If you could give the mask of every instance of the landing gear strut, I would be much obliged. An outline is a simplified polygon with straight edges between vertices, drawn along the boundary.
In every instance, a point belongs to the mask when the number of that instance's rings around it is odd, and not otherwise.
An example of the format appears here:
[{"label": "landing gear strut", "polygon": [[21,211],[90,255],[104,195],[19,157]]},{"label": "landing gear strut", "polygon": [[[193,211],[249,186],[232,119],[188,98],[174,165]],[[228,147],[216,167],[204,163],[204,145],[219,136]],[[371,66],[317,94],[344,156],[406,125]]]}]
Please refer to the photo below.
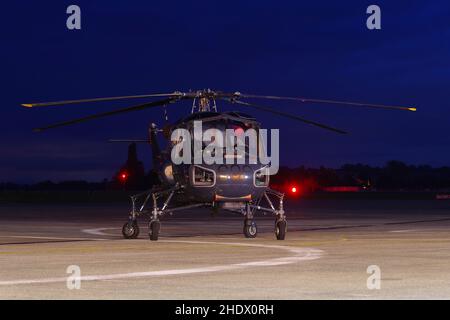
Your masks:
[{"label": "landing gear strut", "polygon": [[[253,214],[257,211],[269,212],[274,214],[276,216],[274,232],[277,240],[284,240],[286,235],[287,229],[287,224],[284,210],[283,203],[284,194],[277,191],[271,189],[267,189],[259,200],[254,204],[248,203],[245,208],[244,215],[245,215],[244,230],[244,235],[248,238],[252,238],[256,237],[257,231],[255,222],[253,220]],[[276,209],[270,198],[270,196],[275,197],[279,200],[279,207]],[[261,206],[261,203],[263,198],[269,207]]]},{"label": "landing gear strut", "polygon": [[243,232],[245,237],[248,238],[255,238],[257,235],[257,227],[256,223],[253,219],[253,214],[252,209],[251,209],[249,204],[246,204],[245,209],[244,215],[245,215],[244,221]]},{"label": "landing gear strut", "polygon": [[[159,237],[161,226],[160,218],[165,214],[181,210],[210,206],[214,204],[208,203],[200,203],[169,208],[169,205],[175,193],[182,192],[182,188],[177,185],[168,189],[154,189],[135,195],[131,196],[132,208],[128,222],[123,225],[122,234],[125,239],[136,239],[139,234],[139,227],[137,221],[137,217],[143,214],[149,215],[148,233],[151,241],[157,241]],[[283,207],[283,200],[284,194],[271,189],[266,189],[262,196],[254,203],[252,202],[246,203],[244,208],[232,211],[241,212],[244,216],[244,220],[243,233],[246,238],[256,238],[258,231],[257,226],[254,220],[254,214],[258,211],[268,212],[276,215],[275,226],[275,235],[277,240],[284,240],[287,232],[287,225]],[[270,197],[276,197],[279,201],[279,205],[276,209]],[[154,206],[149,210],[144,209],[151,198]],[[267,204],[265,207],[261,205],[263,198]]]},{"label": "landing gear strut", "polygon": [[[182,189],[177,185],[167,189],[152,189],[142,193],[131,196],[132,210],[129,216],[129,221],[123,226],[122,231],[123,237],[126,239],[134,239],[138,237],[139,233],[139,228],[137,222],[137,217],[143,215],[149,216],[148,232],[150,240],[154,241],[158,240],[161,227],[160,217],[167,213],[171,213],[175,211],[207,206],[211,204],[205,203],[201,203],[171,208],[168,207],[174,195]],[[152,201],[154,206],[150,210],[146,209],[148,203]]]}]

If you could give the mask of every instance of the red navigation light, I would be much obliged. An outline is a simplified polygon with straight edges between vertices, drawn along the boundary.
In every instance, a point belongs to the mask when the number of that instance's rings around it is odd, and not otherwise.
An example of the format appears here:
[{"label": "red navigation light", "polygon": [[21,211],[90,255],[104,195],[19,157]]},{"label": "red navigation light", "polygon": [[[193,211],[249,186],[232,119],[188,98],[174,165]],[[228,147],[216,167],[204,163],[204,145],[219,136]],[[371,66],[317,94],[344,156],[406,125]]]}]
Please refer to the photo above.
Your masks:
[{"label": "red navigation light", "polygon": [[120,175],[120,179],[124,182],[127,180],[128,176],[129,175],[125,172],[122,172]]},{"label": "red navigation light", "polygon": [[293,193],[297,193],[297,187],[293,186],[292,188],[291,186],[291,192]]}]

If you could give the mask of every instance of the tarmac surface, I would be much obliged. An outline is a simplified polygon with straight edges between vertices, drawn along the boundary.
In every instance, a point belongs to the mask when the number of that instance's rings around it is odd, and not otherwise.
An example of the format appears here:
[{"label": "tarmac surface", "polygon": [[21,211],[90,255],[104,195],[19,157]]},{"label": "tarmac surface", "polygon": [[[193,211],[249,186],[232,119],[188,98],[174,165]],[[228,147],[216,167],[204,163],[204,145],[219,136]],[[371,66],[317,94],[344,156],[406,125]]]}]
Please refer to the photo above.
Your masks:
[{"label": "tarmac surface", "polygon": [[[140,219],[141,234],[137,240],[124,240],[121,235],[121,228],[126,219],[129,208],[125,205],[97,204],[78,205],[0,204],[0,299],[450,299],[450,201],[395,200],[287,200],[288,233],[285,241],[276,241],[273,231],[274,219],[269,216],[257,216],[258,232],[257,239],[246,239],[242,234],[243,220],[241,216],[224,212],[214,216],[206,209],[177,214],[163,219],[160,240],[156,242],[148,240],[146,219]],[[81,273],[80,289],[68,289],[74,284],[70,266],[78,266]]]}]

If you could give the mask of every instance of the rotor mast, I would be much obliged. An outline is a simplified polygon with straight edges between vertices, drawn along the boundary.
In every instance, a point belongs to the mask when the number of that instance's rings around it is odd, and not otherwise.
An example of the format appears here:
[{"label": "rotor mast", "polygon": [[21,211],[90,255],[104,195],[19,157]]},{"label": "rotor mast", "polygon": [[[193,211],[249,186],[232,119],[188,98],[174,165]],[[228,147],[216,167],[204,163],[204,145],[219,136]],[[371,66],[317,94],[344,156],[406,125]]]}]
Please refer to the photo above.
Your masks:
[{"label": "rotor mast", "polygon": [[200,112],[217,112],[217,107],[215,98],[216,96],[216,92],[215,92],[210,89],[203,89],[205,90],[200,90],[194,93],[193,102],[192,106],[191,113]]}]

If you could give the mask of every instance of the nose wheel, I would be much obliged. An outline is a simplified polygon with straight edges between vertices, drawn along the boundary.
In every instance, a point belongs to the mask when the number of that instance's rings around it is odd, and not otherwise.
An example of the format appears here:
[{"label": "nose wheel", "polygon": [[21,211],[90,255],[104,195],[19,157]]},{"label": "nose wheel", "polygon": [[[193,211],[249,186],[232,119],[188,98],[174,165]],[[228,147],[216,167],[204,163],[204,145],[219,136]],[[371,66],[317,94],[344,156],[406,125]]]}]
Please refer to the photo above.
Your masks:
[{"label": "nose wheel", "polygon": [[285,238],[287,230],[287,224],[286,220],[282,219],[277,219],[275,223],[275,235],[277,240],[285,240]]},{"label": "nose wheel", "polygon": [[245,237],[248,238],[255,238],[257,235],[257,226],[255,221],[253,220],[245,220],[244,225],[243,232]]},{"label": "nose wheel", "polygon": [[139,227],[136,221],[129,221],[123,225],[122,232],[123,237],[126,239],[135,239],[138,237],[139,233]]},{"label": "nose wheel", "polygon": [[149,237],[151,241],[156,241],[158,240],[161,224],[159,220],[151,220],[149,223]]}]

